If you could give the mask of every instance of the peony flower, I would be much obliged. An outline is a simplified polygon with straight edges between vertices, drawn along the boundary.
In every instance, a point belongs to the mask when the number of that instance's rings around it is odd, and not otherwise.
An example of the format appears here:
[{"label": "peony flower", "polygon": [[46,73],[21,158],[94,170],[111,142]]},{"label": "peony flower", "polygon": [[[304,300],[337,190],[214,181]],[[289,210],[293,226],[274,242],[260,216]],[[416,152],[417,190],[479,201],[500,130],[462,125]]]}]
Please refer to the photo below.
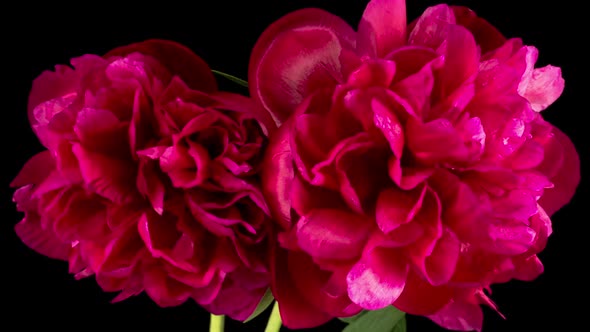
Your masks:
[{"label": "peony flower", "polygon": [[580,178],[578,154],[567,136],[544,120],[540,112],[554,102],[565,88],[559,67],[534,68],[538,50],[517,39],[506,39],[491,25],[466,8],[440,5],[429,8],[414,22],[407,25],[404,0],[373,0],[367,6],[357,32],[336,16],[315,8],[290,13],[270,26],[259,39],[252,53],[249,75],[251,93],[281,127],[271,138],[263,169],[263,187],[279,233],[272,265],[272,288],[286,326],[297,328],[317,326],[334,317],[351,316],[363,309],[374,310],[392,305],[406,313],[426,316],[446,328],[456,330],[481,330],[483,317],[481,303],[496,308],[485,292],[492,285],[513,279],[534,280],[544,269],[536,254],[544,248],[551,231],[550,216],[572,198]]},{"label": "peony flower", "polygon": [[114,302],[145,291],[159,306],[176,306],[191,298],[211,312],[244,320],[253,312],[268,287],[267,247],[268,210],[259,187],[260,162],[266,142],[265,118],[248,98],[218,91],[211,71],[201,59],[181,45],[169,41],[152,40],[112,50],[105,56],[85,55],[71,61],[73,67],[57,66],[54,72],[44,72],[34,82],[29,101],[29,117],[33,130],[47,149],[29,160],[11,185],[19,188],[13,196],[18,208],[26,216],[16,227],[16,232],[25,244],[48,257],[69,261],[70,272],[81,278],[93,275],[106,292],[120,291]]}]

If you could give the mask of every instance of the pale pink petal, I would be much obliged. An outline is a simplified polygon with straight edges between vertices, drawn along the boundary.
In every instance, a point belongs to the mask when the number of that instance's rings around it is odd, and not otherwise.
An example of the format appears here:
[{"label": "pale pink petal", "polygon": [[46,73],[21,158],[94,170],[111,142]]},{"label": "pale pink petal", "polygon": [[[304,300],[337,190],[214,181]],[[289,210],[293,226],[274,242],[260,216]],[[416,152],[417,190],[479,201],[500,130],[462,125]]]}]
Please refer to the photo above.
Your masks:
[{"label": "pale pink petal", "polygon": [[562,77],[560,68],[552,66],[546,66],[546,67],[535,69],[532,73],[525,90],[519,93],[530,102],[533,109],[537,112],[539,112],[545,109],[558,99],[564,89],[564,80]]}]

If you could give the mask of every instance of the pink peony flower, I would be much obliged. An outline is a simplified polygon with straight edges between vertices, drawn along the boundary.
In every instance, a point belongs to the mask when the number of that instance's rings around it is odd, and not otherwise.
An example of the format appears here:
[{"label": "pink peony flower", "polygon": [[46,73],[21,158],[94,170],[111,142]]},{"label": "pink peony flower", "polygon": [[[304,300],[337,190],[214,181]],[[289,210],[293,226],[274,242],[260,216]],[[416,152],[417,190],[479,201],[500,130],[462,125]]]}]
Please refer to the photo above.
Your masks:
[{"label": "pink peony flower", "polygon": [[544,248],[552,227],[549,217],[571,199],[579,180],[579,160],[572,142],[538,113],[557,100],[565,85],[558,67],[534,68],[538,51],[516,39],[506,40],[496,29],[465,7],[433,6],[412,24],[407,25],[404,0],[374,0],[369,3],[356,32],[339,18],[316,8],[297,11],[278,20],[263,33],[253,51],[249,73],[251,93],[281,127],[271,138],[263,169],[263,188],[280,232],[272,266],[272,290],[280,305],[284,325],[293,328],[314,327],[332,318],[352,315],[363,309],[373,310],[392,305],[410,314],[425,315],[443,327],[456,330],[481,330],[483,316],[480,304],[494,305],[485,294],[490,285],[514,279],[534,280],[544,269],[536,254]]},{"label": "pink peony flower", "polygon": [[268,287],[267,247],[268,210],[259,187],[259,170],[266,139],[265,119],[248,98],[218,91],[214,77],[205,63],[185,47],[169,41],[151,40],[113,50],[104,57],[86,55],[72,60],[73,67],[57,66],[54,72],[45,72],[35,80],[29,101],[30,122],[39,139],[47,149],[29,160],[11,185],[19,188],[13,196],[18,208],[26,216],[16,227],[16,232],[25,244],[44,255],[69,261],[70,270],[78,279],[93,275],[105,291],[120,291],[115,302],[144,291],[160,306],[176,306],[191,298],[211,312],[243,320],[252,313]]}]

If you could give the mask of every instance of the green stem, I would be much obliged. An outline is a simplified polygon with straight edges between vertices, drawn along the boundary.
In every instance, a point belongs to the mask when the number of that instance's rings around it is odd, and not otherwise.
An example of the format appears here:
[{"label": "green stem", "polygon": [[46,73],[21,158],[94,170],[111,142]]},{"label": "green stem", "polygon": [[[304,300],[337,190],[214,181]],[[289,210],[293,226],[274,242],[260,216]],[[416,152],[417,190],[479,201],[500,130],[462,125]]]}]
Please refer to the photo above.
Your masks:
[{"label": "green stem", "polygon": [[213,73],[221,76],[235,83],[244,87],[248,88],[248,82],[244,80],[229,74],[215,70],[211,70]]},{"label": "green stem", "polygon": [[225,315],[217,315],[211,314],[210,317],[210,323],[209,332],[224,332]]},{"label": "green stem", "polygon": [[282,324],[282,322],[279,310],[278,302],[275,301],[273,308],[266,327],[265,332],[279,332]]}]

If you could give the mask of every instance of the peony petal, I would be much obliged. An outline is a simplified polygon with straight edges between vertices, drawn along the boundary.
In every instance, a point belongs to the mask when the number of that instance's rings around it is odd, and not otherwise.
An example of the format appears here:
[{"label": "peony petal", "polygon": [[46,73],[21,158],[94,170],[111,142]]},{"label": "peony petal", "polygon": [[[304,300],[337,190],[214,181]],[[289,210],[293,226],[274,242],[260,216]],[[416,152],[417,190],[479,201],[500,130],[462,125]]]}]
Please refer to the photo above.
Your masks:
[{"label": "peony petal", "polygon": [[452,302],[434,314],[427,317],[446,329],[458,331],[481,331],[483,324],[483,312],[479,305],[462,302]]},{"label": "peony petal", "polygon": [[217,86],[215,78],[207,64],[198,56],[188,48],[178,43],[167,40],[151,39],[141,42],[132,44],[114,49],[106,54],[105,58],[113,56],[126,56],[132,53],[136,52],[153,57],[166,67],[172,74],[180,76],[187,85],[193,89],[206,92],[213,92],[217,90]]},{"label": "peony petal", "polygon": [[43,255],[53,259],[68,260],[68,256],[71,248],[71,243],[61,241],[52,231],[51,229],[45,229],[41,227],[39,216],[32,213],[27,213],[27,216],[15,226],[15,231],[20,240],[30,248]]},{"label": "peony petal", "polygon": [[390,188],[382,191],[378,197],[376,211],[376,222],[382,232],[389,233],[402,225],[410,222],[421,208],[423,199],[426,192],[426,186],[422,186],[422,188],[417,188],[410,191],[405,191],[395,188]]},{"label": "peony petal", "polygon": [[76,122],[73,128],[82,146],[89,150],[123,158],[129,157],[129,147],[127,139],[127,124],[120,122],[116,116],[112,112],[98,109],[84,108],[77,113]]},{"label": "peony petal", "polygon": [[469,155],[462,138],[449,120],[445,119],[439,119],[426,123],[421,123],[410,118],[406,126],[406,133],[407,145],[417,158],[425,162],[431,163],[464,161]]},{"label": "peony petal", "polygon": [[310,328],[322,325],[334,317],[326,313],[314,303],[308,301],[294,285],[294,279],[296,276],[289,271],[288,257],[289,253],[283,249],[279,248],[275,248],[271,253],[271,276],[272,274],[271,284],[272,292],[275,298],[280,304],[280,314],[284,325],[291,329]]},{"label": "peony petal", "polygon": [[111,158],[109,156],[93,152],[86,149],[79,144],[74,144],[73,151],[79,162],[83,179],[87,186],[100,195],[116,203],[127,203],[136,198],[136,190],[135,186],[136,174],[135,166],[131,161]]},{"label": "peony petal", "polygon": [[440,80],[440,84],[442,91],[441,96],[449,96],[462,85],[469,81],[474,80],[479,67],[479,51],[472,34],[467,30],[460,26],[449,26],[449,33],[446,48],[445,61]]},{"label": "peony petal", "polygon": [[357,50],[358,54],[381,58],[406,43],[406,7],[405,0],[371,0],[365,10],[358,28]]},{"label": "peony petal", "polygon": [[[28,100],[28,114],[31,127],[39,123],[34,113],[34,109],[41,104],[57,98],[62,98],[68,95],[75,94],[79,86],[80,73],[65,65],[55,65],[55,71],[45,71],[34,80]],[[70,102],[71,102],[71,98],[67,98]]]},{"label": "peony petal", "polygon": [[[309,303],[313,303],[327,313],[332,316],[338,317],[347,315],[350,310],[354,310],[355,305],[353,305],[348,297],[346,292],[336,296],[327,293],[326,288],[326,283],[330,274],[329,272],[322,270],[314,264],[311,258],[305,254],[300,252],[290,252],[288,259],[290,273],[294,276],[293,280],[297,289]],[[343,278],[342,284],[347,276],[344,274],[339,276]]]},{"label": "peony petal", "polygon": [[277,125],[283,123],[309,92],[328,86],[334,86],[344,80],[343,72],[344,68],[341,62],[341,54],[344,49],[352,49],[354,42],[354,31],[341,19],[324,11],[316,9],[307,9],[294,12],[280,19],[268,28],[262,35],[257,42],[252,53],[249,69],[250,92],[272,116]]},{"label": "peony petal", "polygon": [[543,273],[544,267],[542,263],[539,258],[535,254],[522,261],[516,263],[515,279],[526,281],[533,281]]},{"label": "peony petal", "polygon": [[347,276],[348,290],[348,295],[353,302],[365,309],[372,310],[380,309],[392,304],[400,295],[404,289],[409,267],[402,254],[393,249],[389,249],[376,247],[365,253],[359,262],[354,265]]},{"label": "peony petal", "polygon": [[389,143],[391,150],[396,158],[401,159],[404,145],[404,135],[402,126],[400,122],[393,112],[382,103],[375,98],[371,103],[374,115],[373,120],[376,127],[379,128]]},{"label": "peony petal", "polygon": [[28,160],[15,178],[10,184],[11,187],[21,187],[30,184],[39,185],[48,177],[55,167],[55,161],[52,156],[51,152],[46,150],[35,155]]},{"label": "peony petal", "polygon": [[455,16],[457,24],[464,26],[473,34],[477,43],[481,48],[482,53],[486,53],[499,47],[506,41],[505,37],[493,26],[485,20],[477,16],[473,11],[466,7],[460,6],[451,6]]},{"label": "peony petal", "polygon": [[168,307],[177,306],[185,302],[191,294],[191,289],[187,286],[172,279],[167,276],[164,270],[156,267],[145,269],[143,276],[145,291],[152,300],[161,307]]},{"label": "peony petal", "polygon": [[545,109],[558,99],[564,89],[564,80],[562,77],[560,68],[551,66],[548,66],[536,69],[532,72],[530,77],[526,86],[526,90],[522,91],[519,88],[519,93],[529,101],[533,109],[537,112],[539,112]]},{"label": "peony petal", "polygon": [[458,262],[461,244],[453,231],[448,228],[444,228],[442,237],[437,242],[431,254],[427,257],[425,257],[423,268],[423,272],[431,285],[436,286],[446,284],[452,277]]},{"label": "peony petal", "polygon": [[313,210],[307,215],[302,217],[297,224],[297,232],[298,242],[301,248],[310,255],[315,258],[335,259],[340,260],[352,259],[360,256],[368,235],[369,229],[369,225],[365,219],[354,214],[338,210],[320,209]]},{"label": "peony petal", "polygon": [[416,22],[414,28],[411,32],[408,39],[408,44],[413,45],[418,45],[428,47],[436,50],[445,40],[448,34],[449,25],[455,24],[455,17],[451,8],[445,4],[441,4],[427,8]]},{"label": "peony petal", "polygon": [[402,293],[393,304],[397,308],[409,314],[418,315],[427,315],[435,313],[451,301],[453,290],[449,287],[447,285],[435,287],[414,272],[410,272],[407,278],[406,284]]},{"label": "peony petal", "polygon": [[[573,197],[580,182],[580,159],[575,147],[569,138],[561,131],[554,127],[553,129],[554,139],[551,140],[550,144],[558,146],[563,153],[563,162],[556,175],[549,179],[554,184],[554,188],[549,188],[545,190],[543,196],[540,198],[539,203],[547,213],[550,216],[567,204]],[[545,158],[552,158],[552,155],[546,155]]]}]

